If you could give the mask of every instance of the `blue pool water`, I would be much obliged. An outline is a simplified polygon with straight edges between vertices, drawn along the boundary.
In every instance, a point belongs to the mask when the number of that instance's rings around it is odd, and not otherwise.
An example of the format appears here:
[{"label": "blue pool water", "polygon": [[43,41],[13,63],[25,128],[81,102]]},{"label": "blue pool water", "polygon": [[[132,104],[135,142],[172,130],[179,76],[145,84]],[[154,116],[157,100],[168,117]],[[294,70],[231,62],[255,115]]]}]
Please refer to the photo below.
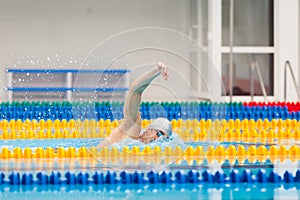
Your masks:
[{"label": "blue pool water", "polygon": [[52,199],[71,199],[75,200],[96,199],[143,199],[147,200],[160,199],[214,199],[238,199],[242,200],[253,199],[299,199],[300,195],[299,189],[295,187],[289,188],[284,188],[284,186],[278,186],[270,184],[250,185],[242,184],[236,185],[232,184],[224,186],[215,184],[216,185],[204,185],[200,186],[192,185],[175,185],[167,186],[163,185],[147,186],[142,186],[137,185],[129,187],[125,185],[123,187],[110,185],[108,186],[69,186],[61,187],[51,186],[47,187],[43,186],[35,186],[33,187],[29,186],[19,187],[21,186],[6,188],[1,187],[0,199],[9,199],[13,200],[26,199]]},{"label": "blue pool water", "polygon": [[[287,184],[277,183],[228,183],[224,184],[208,183],[202,183],[200,184],[136,184],[88,185],[18,185],[14,186],[2,185],[0,188],[0,199],[54,199],[90,199],[288,199],[299,199],[299,195],[300,183]],[[46,159],[42,159],[2,160],[0,164],[0,169],[4,174],[8,174],[13,171],[21,172],[26,171],[34,174],[39,171],[44,171],[49,172],[56,170],[62,172],[72,171],[77,173],[83,170],[92,173],[99,170],[104,171],[110,170],[119,171],[136,171],[140,172],[152,170],[160,171],[167,170],[173,173],[179,170],[185,172],[192,169],[200,171],[209,170],[213,172],[221,171],[228,176],[233,169],[237,170],[241,173],[246,169],[251,169],[252,174],[262,169],[267,173],[274,171],[283,176],[286,169],[295,174],[299,166],[299,161],[293,162],[289,160],[279,161],[273,163],[267,160],[263,163],[246,161],[242,163],[237,162],[233,164],[227,161],[220,163],[216,161],[212,162],[205,160],[200,164],[195,162],[189,163],[183,159],[183,161],[179,163],[174,162],[170,164],[163,163],[164,161],[160,159],[157,163],[145,164],[143,161],[126,163],[120,162],[113,163],[93,158],[89,159],[75,158],[73,159],[54,159],[50,161]],[[56,148],[61,147],[67,148],[71,146],[78,148],[83,146],[88,147],[96,146],[103,139],[48,139],[38,140],[1,140],[1,147],[7,147],[10,149],[17,147],[23,148],[28,147],[32,149],[39,147],[45,148],[50,147]],[[183,143],[176,141],[165,145],[181,145],[183,148],[189,146],[195,147],[199,145],[206,147],[214,144],[213,142],[201,143],[194,142],[190,143]],[[133,147],[139,145],[142,150],[144,146],[138,142],[129,140],[116,146],[121,149],[125,146]],[[242,143],[220,143],[216,144],[226,147],[233,144],[238,145]],[[156,143],[152,143],[153,147],[162,144]],[[244,144],[246,147],[251,144]]]},{"label": "blue pool water", "polygon": [[[40,139],[12,140],[0,140],[0,149],[4,147],[6,147],[10,149],[17,147],[23,148],[28,147],[34,150],[35,148],[40,147],[45,148],[50,147],[55,148],[62,147],[66,148],[71,147],[79,148],[80,147],[94,147],[98,145],[103,139],[104,138],[79,138],[73,139],[67,138],[69,139]],[[119,143],[113,145],[113,146],[119,148],[117,149],[121,149],[126,146],[130,148],[134,146],[138,146],[142,149],[146,146],[154,147],[155,146],[159,146],[162,148],[169,146],[170,147],[180,146],[183,148],[187,146],[189,144],[185,144],[177,135],[173,135],[175,136],[169,141],[159,142],[161,141],[154,142],[147,144],[142,143],[136,140],[131,139],[127,139]],[[205,142],[206,145],[210,145],[215,144],[215,142],[213,143]],[[193,143],[194,145],[198,144],[198,145],[201,143]],[[201,144],[204,144],[203,141]]]}]

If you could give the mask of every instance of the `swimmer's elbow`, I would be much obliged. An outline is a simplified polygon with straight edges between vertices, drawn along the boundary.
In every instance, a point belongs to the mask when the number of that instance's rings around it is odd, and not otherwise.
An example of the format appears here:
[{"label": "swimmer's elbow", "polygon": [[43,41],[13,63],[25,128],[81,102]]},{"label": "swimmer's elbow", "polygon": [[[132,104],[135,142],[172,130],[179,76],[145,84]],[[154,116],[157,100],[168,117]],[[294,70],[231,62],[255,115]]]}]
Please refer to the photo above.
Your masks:
[{"label": "swimmer's elbow", "polygon": [[144,84],[145,85],[137,85],[137,84],[133,82],[132,84],[131,82],[129,89],[129,93],[133,93],[131,94],[135,93],[140,94],[146,89],[148,85]]}]

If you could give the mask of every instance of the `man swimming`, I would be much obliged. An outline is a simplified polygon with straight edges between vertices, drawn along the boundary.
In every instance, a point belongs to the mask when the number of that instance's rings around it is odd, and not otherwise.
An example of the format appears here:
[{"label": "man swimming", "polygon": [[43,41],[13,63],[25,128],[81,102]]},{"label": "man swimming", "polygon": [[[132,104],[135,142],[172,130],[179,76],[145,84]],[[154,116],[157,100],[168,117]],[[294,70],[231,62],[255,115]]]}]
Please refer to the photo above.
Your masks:
[{"label": "man swimming", "polygon": [[167,67],[163,62],[159,62],[157,66],[153,69],[145,73],[133,82],[130,85],[129,91],[124,103],[123,114],[124,112],[124,119],[121,125],[116,128],[111,132],[110,136],[103,140],[97,147],[102,148],[108,146],[125,139],[130,138],[138,140],[146,144],[151,142],[157,140],[164,138],[169,138],[172,133],[172,127],[168,119],[162,118],[158,118],[153,121],[144,132],[141,131],[141,118],[139,110],[143,91],[147,88],[154,79],[160,75],[166,80],[169,78],[169,71]]}]

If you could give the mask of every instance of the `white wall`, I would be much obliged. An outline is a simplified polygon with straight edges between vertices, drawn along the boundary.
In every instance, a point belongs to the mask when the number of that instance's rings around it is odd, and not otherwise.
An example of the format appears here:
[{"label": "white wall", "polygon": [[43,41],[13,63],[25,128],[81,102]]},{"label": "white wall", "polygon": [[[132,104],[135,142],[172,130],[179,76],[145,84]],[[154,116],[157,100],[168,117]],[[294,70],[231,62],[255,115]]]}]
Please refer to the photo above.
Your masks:
[{"label": "white wall", "polygon": [[[94,47],[113,35],[130,29],[149,26],[169,28],[187,34],[190,26],[190,1],[174,0],[155,0],[151,1],[143,0],[112,0],[108,1],[102,0],[97,1],[93,0],[28,0],[24,1],[20,0],[0,0],[0,36],[0,78],[1,94],[0,100],[3,101],[6,97],[4,88],[6,84],[5,68],[81,68],[80,64],[75,61],[82,61]],[[189,65],[183,59],[168,53],[143,51],[143,53],[135,53],[130,56],[117,63],[126,65],[113,67],[137,69],[143,66],[148,66],[152,63],[162,60],[172,67],[173,76],[167,84],[167,87],[175,93],[165,91],[160,87],[152,87],[145,94],[145,100],[161,98],[164,100],[176,100],[176,98],[187,98],[191,95],[190,80],[191,73]],[[101,63],[106,55],[98,55],[96,68],[101,68]],[[178,45],[176,41],[166,37],[167,46]],[[189,53],[185,43],[183,55],[188,57]],[[116,51],[118,47],[114,49],[107,49],[107,55],[112,51]],[[136,70],[136,75],[144,70]],[[155,38],[149,38],[149,40],[155,42]],[[135,41],[127,41],[128,44]],[[182,84],[177,84],[180,80]],[[125,40],[122,45],[126,44]]]},{"label": "white wall", "polygon": [[[289,60],[291,63],[298,83],[299,81],[299,16],[299,0],[293,0],[285,1],[277,0],[277,27],[275,31],[276,35],[276,40],[277,58],[278,58],[276,63],[277,69],[275,76],[275,94],[278,100],[283,101],[284,93],[284,64],[286,60]],[[288,71],[287,100],[290,101],[296,101],[298,100],[296,91],[294,86],[289,72]]]}]

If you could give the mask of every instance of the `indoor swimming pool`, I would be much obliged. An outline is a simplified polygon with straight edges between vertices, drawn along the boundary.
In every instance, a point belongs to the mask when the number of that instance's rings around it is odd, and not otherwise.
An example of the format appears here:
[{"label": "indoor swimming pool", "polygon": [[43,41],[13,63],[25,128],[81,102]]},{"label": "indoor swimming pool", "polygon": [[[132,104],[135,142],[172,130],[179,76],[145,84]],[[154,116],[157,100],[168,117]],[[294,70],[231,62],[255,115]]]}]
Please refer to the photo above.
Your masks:
[{"label": "indoor swimming pool", "polygon": [[174,135],[167,141],[158,141],[147,144],[134,140],[128,139],[108,147],[97,149],[97,145],[110,134],[111,130],[122,122],[122,103],[96,102],[83,103],[53,102],[13,102],[0,104],[1,117],[0,126],[1,151],[0,158],[0,199],[30,199],[34,198],[51,199],[173,199],[299,199],[300,175],[299,165],[300,151],[299,143],[300,135],[300,103],[252,103],[166,102],[143,102],[140,107],[142,119],[142,128],[146,128],[154,118],[162,116],[170,119]]}]

